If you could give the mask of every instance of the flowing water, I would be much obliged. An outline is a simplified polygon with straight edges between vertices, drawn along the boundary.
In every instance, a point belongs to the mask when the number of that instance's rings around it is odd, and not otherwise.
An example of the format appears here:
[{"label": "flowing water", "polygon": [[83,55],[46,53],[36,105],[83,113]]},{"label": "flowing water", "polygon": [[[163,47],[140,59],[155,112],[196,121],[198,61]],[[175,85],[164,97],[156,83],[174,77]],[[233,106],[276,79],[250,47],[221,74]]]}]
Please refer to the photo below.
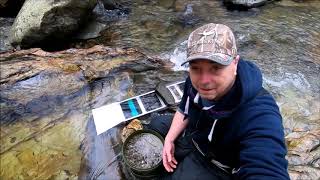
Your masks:
[{"label": "flowing water", "polygon": [[[270,90],[277,100],[282,113],[287,135],[298,128],[305,130],[320,129],[320,4],[319,0],[308,0],[298,3],[291,0],[275,1],[264,6],[246,11],[228,11],[219,0],[209,0],[205,1],[195,0],[188,1],[180,0],[166,0],[160,1],[138,0],[127,4],[128,12],[115,21],[99,20],[106,29],[102,31],[100,37],[76,43],[74,47],[89,47],[95,44],[102,44],[117,47],[135,47],[150,55],[157,55],[174,63],[174,71],[186,70],[179,65],[185,58],[187,36],[192,30],[201,25],[209,22],[226,24],[234,30],[238,44],[238,51],[241,57],[252,61],[258,64],[264,74],[264,87]],[[1,92],[1,107],[4,112],[8,112],[5,117],[1,117],[1,135],[10,138],[1,145],[1,179],[78,179],[122,179],[128,176],[121,165],[111,166],[121,160],[119,139],[120,128],[113,128],[109,132],[96,137],[94,125],[90,113],[92,108],[124,99],[134,82],[134,91],[140,93],[151,89],[153,78],[172,80],[173,75],[167,75],[165,71],[159,76],[147,70],[138,72],[132,77],[125,72],[116,75],[116,80],[112,78],[102,79],[89,86],[77,83],[84,78],[80,75],[67,77],[61,74],[41,74],[25,81],[18,82],[10,88]],[[61,92],[58,86],[63,86],[63,78],[72,83],[68,86],[68,96],[57,94],[48,94],[38,97],[38,88],[47,89],[51,92]],[[24,99],[25,94],[31,94],[35,100]],[[20,91],[19,97],[12,97],[12,91]],[[75,71],[78,67],[71,66],[66,70]],[[85,87],[80,91],[75,91],[79,85]],[[12,119],[19,123],[10,126]],[[49,163],[45,166],[38,166],[45,161]],[[16,136],[23,133],[30,133],[22,137]],[[22,106],[20,102],[27,102],[26,106]],[[49,82],[45,79],[57,79]],[[47,124],[53,118],[57,120]],[[11,131],[16,131],[16,134],[10,134]],[[85,126],[80,122],[88,122]],[[91,95],[97,98],[92,100]],[[23,148],[19,146],[24,142]]]}]

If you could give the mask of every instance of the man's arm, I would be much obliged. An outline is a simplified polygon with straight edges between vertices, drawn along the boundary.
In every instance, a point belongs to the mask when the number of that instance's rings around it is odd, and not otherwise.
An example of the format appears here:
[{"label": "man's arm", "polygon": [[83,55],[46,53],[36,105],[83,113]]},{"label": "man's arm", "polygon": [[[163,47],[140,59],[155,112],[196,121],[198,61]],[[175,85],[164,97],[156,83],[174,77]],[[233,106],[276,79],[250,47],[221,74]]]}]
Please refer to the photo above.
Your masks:
[{"label": "man's arm", "polygon": [[240,142],[240,169],[237,174],[240,179],[283,179],[287,180],[289,177],[287,170],[286,149],[284,138],[283,128],[280,114],[270,110],[264,109],[260,109],[255,115],[248,120],[245,127],[242,127],[245,133],[242,136]]},{"label": "man's arm", "polygon": [[165,168],[168,172],[173,172],[173,169],[176,168],[177,162],[174,156],[174,152],[175,148],[174,142],[181,133],[186,127],[188,123],[188,119],[183,120],[185,115],[178,111],[177,111],[174,116],[172,123],[168,132],[165,138],[165,139],[162,156],[163,158],[163,164]]}]

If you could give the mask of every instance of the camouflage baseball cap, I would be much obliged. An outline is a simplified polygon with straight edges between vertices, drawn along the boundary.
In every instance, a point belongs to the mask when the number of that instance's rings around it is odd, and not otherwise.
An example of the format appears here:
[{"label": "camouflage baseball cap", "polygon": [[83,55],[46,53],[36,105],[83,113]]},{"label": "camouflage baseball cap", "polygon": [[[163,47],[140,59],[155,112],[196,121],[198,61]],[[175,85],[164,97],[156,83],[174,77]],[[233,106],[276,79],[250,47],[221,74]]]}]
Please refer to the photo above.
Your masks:
[{"label": "camouflage baseball cap", "polygon": [[237,52],[236,44],[234,35],[231,29],[227,26],[222,24],[217,24],[211,23],[200,27],[192,32],[189,36],[188,40],[187,51],[187,57],[186,61],[182,65],[188,62],[198,59],[205,59],[213,61],[223,65],[229,65],[236,56]]}]

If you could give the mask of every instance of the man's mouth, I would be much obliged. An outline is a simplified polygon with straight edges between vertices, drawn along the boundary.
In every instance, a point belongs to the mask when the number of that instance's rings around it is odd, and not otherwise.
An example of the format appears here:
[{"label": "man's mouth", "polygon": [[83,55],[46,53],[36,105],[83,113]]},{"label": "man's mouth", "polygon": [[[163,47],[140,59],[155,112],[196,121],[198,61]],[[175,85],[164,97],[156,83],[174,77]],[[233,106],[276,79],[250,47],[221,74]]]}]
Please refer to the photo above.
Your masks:
[{"label": "man's mouth", "polygon": [[213,89],[204,88],[200,88],[200,90],[204,92],[208,92],[212,90]]}]

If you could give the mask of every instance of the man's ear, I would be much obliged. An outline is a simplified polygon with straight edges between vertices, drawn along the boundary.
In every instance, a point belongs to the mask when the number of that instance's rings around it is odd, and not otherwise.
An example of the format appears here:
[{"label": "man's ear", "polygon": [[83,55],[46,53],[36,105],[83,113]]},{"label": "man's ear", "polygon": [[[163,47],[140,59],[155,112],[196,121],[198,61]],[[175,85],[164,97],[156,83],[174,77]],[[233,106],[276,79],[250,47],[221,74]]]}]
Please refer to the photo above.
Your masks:
[{"label": "man's ear", "polygon": [[234,75],[237,75],[237,69],[238,63],[240,59],[240,56],[238,55],[237,54],[236,58],[235,58],[233,63],[235,63],[235,66]]},{"label": "man's ear", "polygon": [[236,65],[237,65],[240,59],[240,56],[238,54],[235,58],[234,63],[236,63]]}]

